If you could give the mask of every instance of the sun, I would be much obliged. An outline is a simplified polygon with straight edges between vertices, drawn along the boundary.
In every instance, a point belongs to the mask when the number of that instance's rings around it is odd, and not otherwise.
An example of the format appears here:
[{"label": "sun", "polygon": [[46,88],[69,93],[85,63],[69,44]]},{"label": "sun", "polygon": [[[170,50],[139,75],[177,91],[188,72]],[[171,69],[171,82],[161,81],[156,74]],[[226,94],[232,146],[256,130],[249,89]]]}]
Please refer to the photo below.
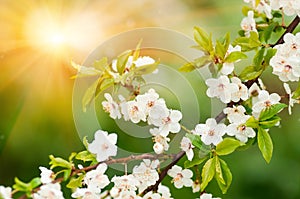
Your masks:
[{"label": "sun", "polygon": [[64,44],[66,40],[64,34],[60,32],[56,32],[50,35],[49,36],[49,41],[52,45],[57,46]]}]

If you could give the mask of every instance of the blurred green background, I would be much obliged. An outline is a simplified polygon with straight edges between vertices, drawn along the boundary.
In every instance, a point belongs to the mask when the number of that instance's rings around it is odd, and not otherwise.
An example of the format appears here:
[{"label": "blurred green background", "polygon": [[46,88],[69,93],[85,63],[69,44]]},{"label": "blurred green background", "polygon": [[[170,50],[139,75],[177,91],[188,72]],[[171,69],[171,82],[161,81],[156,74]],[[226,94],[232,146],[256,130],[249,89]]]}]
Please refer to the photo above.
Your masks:
[{"label": "blurred green background", "polygon": [[[48,155],[52,154],[66,158],[71,152],[82,150],[83,146],[75,128],[72,112],[72,92],[74,80],[69,78],[76,73],[69,64],[71,59],[81,64],[92,50],[113,35],[128,30],[136,28],[154,26],[169,28],[183,33],[192,37],[193,26],[200,26],[213,34],[215,38],[228,32],[232,33],[232,39],[236,36],[242,16],[241,11],[243,0],[169,0],[161,1],[143,0],[121,1],[113,0],[109,1],[99,0],[55,0],[51,1],[45,0],[38,1],[30,0],[1,0],[0,7],[0,117],[0,184],[10,186],[14,183],[15,175],[25,182],[39,175],[39,165],[48,166]],[[300,119],[299,107],[295,107],[293,116],[288,116],[286,111],[281,114],[284,119],[280,128],[272,129],[271,133],[274,143],[274,157],[268,166],[264,161],[256,146],[247,151],[238,152],[226,158],[233,174],[233,183],[228,193],[221,198],[231,199],[276,198],[295,199],[300,198],[300,131]],[[279,78],[272,76],[264,76],[267,87],[272,91],[284,92],[281,85],[275,82]],[[194,198],[197,196],[190,193],[190,189],[172,190],[178,198]],[[217,196],[222,196],[214,182],[208,187],[208,191],[216,191]]]}]

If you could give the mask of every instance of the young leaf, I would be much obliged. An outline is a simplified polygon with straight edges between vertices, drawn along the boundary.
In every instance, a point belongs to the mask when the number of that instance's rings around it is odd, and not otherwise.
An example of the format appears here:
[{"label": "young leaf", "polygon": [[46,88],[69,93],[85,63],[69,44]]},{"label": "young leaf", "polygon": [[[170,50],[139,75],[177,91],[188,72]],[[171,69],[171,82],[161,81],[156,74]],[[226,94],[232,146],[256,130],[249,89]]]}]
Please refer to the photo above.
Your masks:
[{"label": "young leaf", "polygon": [[211,35],[208,34],[203,30],[199,27],[195,27],[194,30],[194,37],[195,41],[199,44],[200,49],[209,53],[213,51],[212,40]]},{"label": "young leaf", "polygon": [[261,112],[259,117],[259,121],[263,121],[267,120],[271,118],[281,111],[283,108],[287,107],[287,105],[282,103],[278,103],[278,104],[271,105],[271,106],[266,108]]},{"label": "young leaf", "polygon": [[193,167],[197,165],[199,165],[205,161],[206,159],[207,161],[207,157],[203,157],[195,156],[194,157],[191,161],[187,160],[184,162],[184,168],[189,168]]},{"label": "young leaf", "polygon": [[272,157],[273,149],[273,145],[272,140],[269,134],[266,130],[262,128],[258,128],[258,132],[257,139],[259,148],[266,162],[269,163]]},{"label": "young leaf", "polygon": [[267,66],[268,66],[271,58],[276,54],[277,50],[278,49],[270,48],[267,50],[266,56],[265,54],[264,61]]},{"label": "young leaf", "polygon": [[101,78],[100,78],[95,81],[94,82],[86,91],[83,97],[82,102],[83,111],[86,112],[86,108],[89,103],[90,105],[90,102],[94,99],[97,87],[99,82]]},{"label": "young leaf", "polygon": [[300,81],[298,85],[298,86],[294,92],[292,98],[297,99],[300,97]]},{"label": "young leaf", "polygon": [[246,121],[245,125],[248,127],[254,128],[258,128],[259,124],[259,121],[254,118],[254,116],[252,116]]},{"label": "young leaf", "polygon": [[133,61],[137,60],[140,54],[140,48],[142,41],[142,40],[141,38],[137,45],[133,54]]},{"label": "young leaf", "polygon": [[41,185],[42,183],[39,177],[35,177],[37,178],[33,178],[29,183],[31,191],[32,190],[37,187]]},{"label": "young leaf", "polygon": [[186,134],[186,138],[187,136],[191,141],[193,145],[199,149],[201,149],[203,144],[199,135],[190,134]]},{"label": "young leaf", "polygon": [[52,169],[56,167],[60,167],[65,168],[72,169],[73,164],[59,157],[55,157],[52,155],[49,156],[49,157],[51,161],[50,162],[49,164],[51,165],[50,169]]},{"label": "young leaf", "polygon": [[202,191],[205,189],[208,184],[213,178],[215,174],[215,156],[214,158],[210,158],[205,164],[203,167],[201,176],[202,178],[202,182],[200,186]]},{"label": "young leaf", "polygon": [[239,76],[239,78],[243,81],[252,80],[260,76],[263,71],[264,70],[261,70],[257,71],[255,67],[256,66],[249,66],[245,68],[244,69]]},{"label": "young leaf", "polygon": [[30,191],[30,184],[28,183],[23,182],[16,177],[15,178],[15,184],[13,185],[13,189],[14,189],[21,192],[25,192]]},{"label": "young leaf", "polygon": [[225,55],[227,49],[225,49],[225,47],[220,41],[216,41],[215,52],[217,56],[223,59]]},{"label": "young leaf", "polygon": [[[220,173],[222,172],[222,175],[218,174],[217,171],[215,176],[218,184],[223,194],[226,194],[231,184],[232,180],[232,174],[226,162],[223,160],[219,158],[218,159],[221,168]],[[220,178],[221,175],[224,178]],[[223,183],[224,182],[226,183]]]},{"label": "young leaf", "polygon": [[232,153],[233,152],[239,147],[245,144],[235,139],[231,138],[226,138],[216,146],[216,153],[221,156],[223,155],[227,155]]},{"label": "young leaf", "polygon": [[179,68],[179,71],[184,72],[190,72],[196,69],[196,67],[194,63],[193,62],[189,62],[185,64]]},{"label": "young leaf", "polygon": [[202,56],[201,57],[194,60],[194,65],[195,63],[196,68],[200,68],[203,67],[210,62],[211,62],[211,60],[210,56],[206,55]]},{"label": "young leaf", "polygon": [[265,48],[260,48],[262,49],[258,50],[253,59],[253,63],[255,68],[258,69],[260,69],[264,56],[265,50]]},{"label": "young leaf", "polygon": [[274,126],[279,123],[281,119],[280,117],[275,115],[276,116],[274,116],[271,118],[267,120],[261,121],[260,120],[259,125],[261,128],[268,129]]},{"label": "young leaf", "polygon": [[93,64],[93,65],[95,68],[96,69],[97,69],[103,72],[106,68],[108,65],[108,58],[106,57],[101,58],[100,60],[96,60]]},{"label": "young leaf", "polygon": [[96,161],[96,156],[88,151],[82,151],[78,153],[75,158],[78,160],[82,160],[83,162],[92,161],[92,162]]},{"label": "young leaf", "polygon": [[222,170],[220,162],[218,156],[215,156],[215,166],[216,170],[215,177],[217,180],[218,181],[224,185],[226,185],[226,183],[224,179]]},{"label": "young leaf", "polygon": [[139,67],[133,68],[135,69],[133,71],[135,75],[144,75],[149,74],[153,72],[157,69],[159,62],[154,62],[156,63],[141,66]]},{"label": "young leaf", "polygon": [[82,186],[82,182],[85,176],[86,175],[81,175],[77,177],[78,178],[73,177],[66,186],[67,188],[74,189]]},{"label": "young leaf", "polygon": [[126,65],[127,62],[129,57],[132,55],[132,50],[128,50],[122,53],[122,54],[118,56],[117,61],[117,70],[120,75],[122,75],[124,72]]},{"label": "young leaf", "polygon": [[231,63],[236,61],[240,59],[246,59],[247,57],[244,53],[237,51],[233,51],[235,52],[232,52],[226,57],[225,62]]},{"label": "young leaf", "polygon": [[265,42],[269,42],[268,41],[270,38],[273,31],[278,24],[278,22],[274,22],[276,23],[271,23],[263,32],[263,34]]}]

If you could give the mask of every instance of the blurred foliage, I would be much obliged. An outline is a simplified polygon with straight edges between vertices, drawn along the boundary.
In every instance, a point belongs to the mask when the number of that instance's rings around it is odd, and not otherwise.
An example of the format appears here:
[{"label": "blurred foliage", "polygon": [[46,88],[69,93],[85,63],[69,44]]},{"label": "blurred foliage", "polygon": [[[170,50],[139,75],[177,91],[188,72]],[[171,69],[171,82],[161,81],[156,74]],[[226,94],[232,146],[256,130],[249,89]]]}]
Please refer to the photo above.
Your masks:
[{"label": "blurred foliage", "polygon": [[[138,1],[97,1],[90,0],[82,1],[41,1],[37,3],[33,1],[7,1],[0,2],[0,38],[1,42],[0,53],[0,102],[1,106],[0,117],[0,184],[11,186],[16,175],[20,180],[27,181],[40,173],[38,166],[42,165],[48,167],[49,154],[66,158],[73,151],[78,151],[84,148],[77,134],[72,114],[72,96],[73,82],[70,78],[75,72],[68,63],[72,57],[78,60],[87,55],[90,50],[107,37],[120,32],[134,28],[149,26],[159,26],[174,29],[192,36],[194,26],[200,26],[217,37],[221,36],[228,32],[232,33],[231,39],[236,36],[242,16],[241,9],[243,0],[182,0],[152,1],[148,0]],[[274,144],[273,160],[267,165],[256,147],[246,152],[241,151],[233,154],[225,159],[233,175],[232,185],[228,192],[222,199],[280,198],[291,199],[300,198],[300,155],[299,134],[300,110],[297,106],[292,116],[288,116],[286,112],[281,113],[283,119],[280,128],[273,128],[271,134]],[[40,5],[60,8],[59,15],[72,13],[73,9],[77,12],[90,9],[97,14],[105,14],[103,18],[97,17],[98,21],[103,23],[103,37],[98,37],[85,49],[67,49],[63,56],[53,55],[22,43],[27,39],[22,36],[23,19],[28,13],[27,8],[39,7]],[[282,86],[272,81],[277,79],[270,75],[263,75],[267,87],[276,92],[284,93]],[[180,197],[195,198],[197,194],[191,194],[191,190],[186,188],[181,190],[172,189],[172,192]],[[216,182],[208,186],[208,191],[216,192],[220,197],[221,195]],[[127,145],[135,145],[135,139],[119,138],[126,141]],[[168,177],[164,183],[169,184]],[[148,142],[147,147],[152,147]],[[111,170],[112,174],[117,172]],[[136,150],[133,146],[132,150]]]}]

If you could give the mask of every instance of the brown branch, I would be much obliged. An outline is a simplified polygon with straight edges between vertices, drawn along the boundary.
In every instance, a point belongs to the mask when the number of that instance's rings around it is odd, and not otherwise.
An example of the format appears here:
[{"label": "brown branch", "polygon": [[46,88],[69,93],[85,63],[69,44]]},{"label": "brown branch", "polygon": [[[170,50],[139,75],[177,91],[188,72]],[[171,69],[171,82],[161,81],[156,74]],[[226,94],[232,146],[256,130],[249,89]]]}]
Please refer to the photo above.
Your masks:
[{"label": "brown branch", "polygon": [[285,43],[284,42],[284,35],[286,35],[288,33],[292,33],[298,25],[300,22],[300,17],[297,15],[294,19],[286,29],[282,36],[279,39],[275,44],[271,45],[271,47],[273,47],[279,44]]},{"label": "brown branch", "polygon": [[147,188],[143,193],[144,194],[148,192],[154,190],[152,191],[156,191],[157,190],[159,185],[165,177],[167,174],[168,170],[170,170],[183,156],[184,158],[185,153],[186,152],[182,151],[180,152],[174,156],[174,157],[171,163],[160,173],[159,178],[155,185],[153,185]]},{"label": "brown branch", "polygon": [[[94,165],[88,166],[81,169],[77,169],[73,168],[72,173],[71,171],[70,177],[77,175],[79,173],[87,172],[97,168],[97,166],[103,163],[108,164],[106,165],[116,164],[127,163],[131,161],[138,160],[148,159],[153,160],[159,159],[162,160],[174,159],[178,158],[178,154],[151,154],[147,153],[145,154],[137,155],[133,155],[126,157],[115,159],[109,159],[105,161],[100,162]],[[65,178],[61,177],[56,179],[51,183],[59,183],[64,181],[64,179]],[[27,198],[26,194],[23,195],[18,198],[19,199],[25,199]],[[40,188],[41,187],[38,187],[34,189],[33,192],[37,192]],[[179,159],[176,161],[177,162]]]}]

